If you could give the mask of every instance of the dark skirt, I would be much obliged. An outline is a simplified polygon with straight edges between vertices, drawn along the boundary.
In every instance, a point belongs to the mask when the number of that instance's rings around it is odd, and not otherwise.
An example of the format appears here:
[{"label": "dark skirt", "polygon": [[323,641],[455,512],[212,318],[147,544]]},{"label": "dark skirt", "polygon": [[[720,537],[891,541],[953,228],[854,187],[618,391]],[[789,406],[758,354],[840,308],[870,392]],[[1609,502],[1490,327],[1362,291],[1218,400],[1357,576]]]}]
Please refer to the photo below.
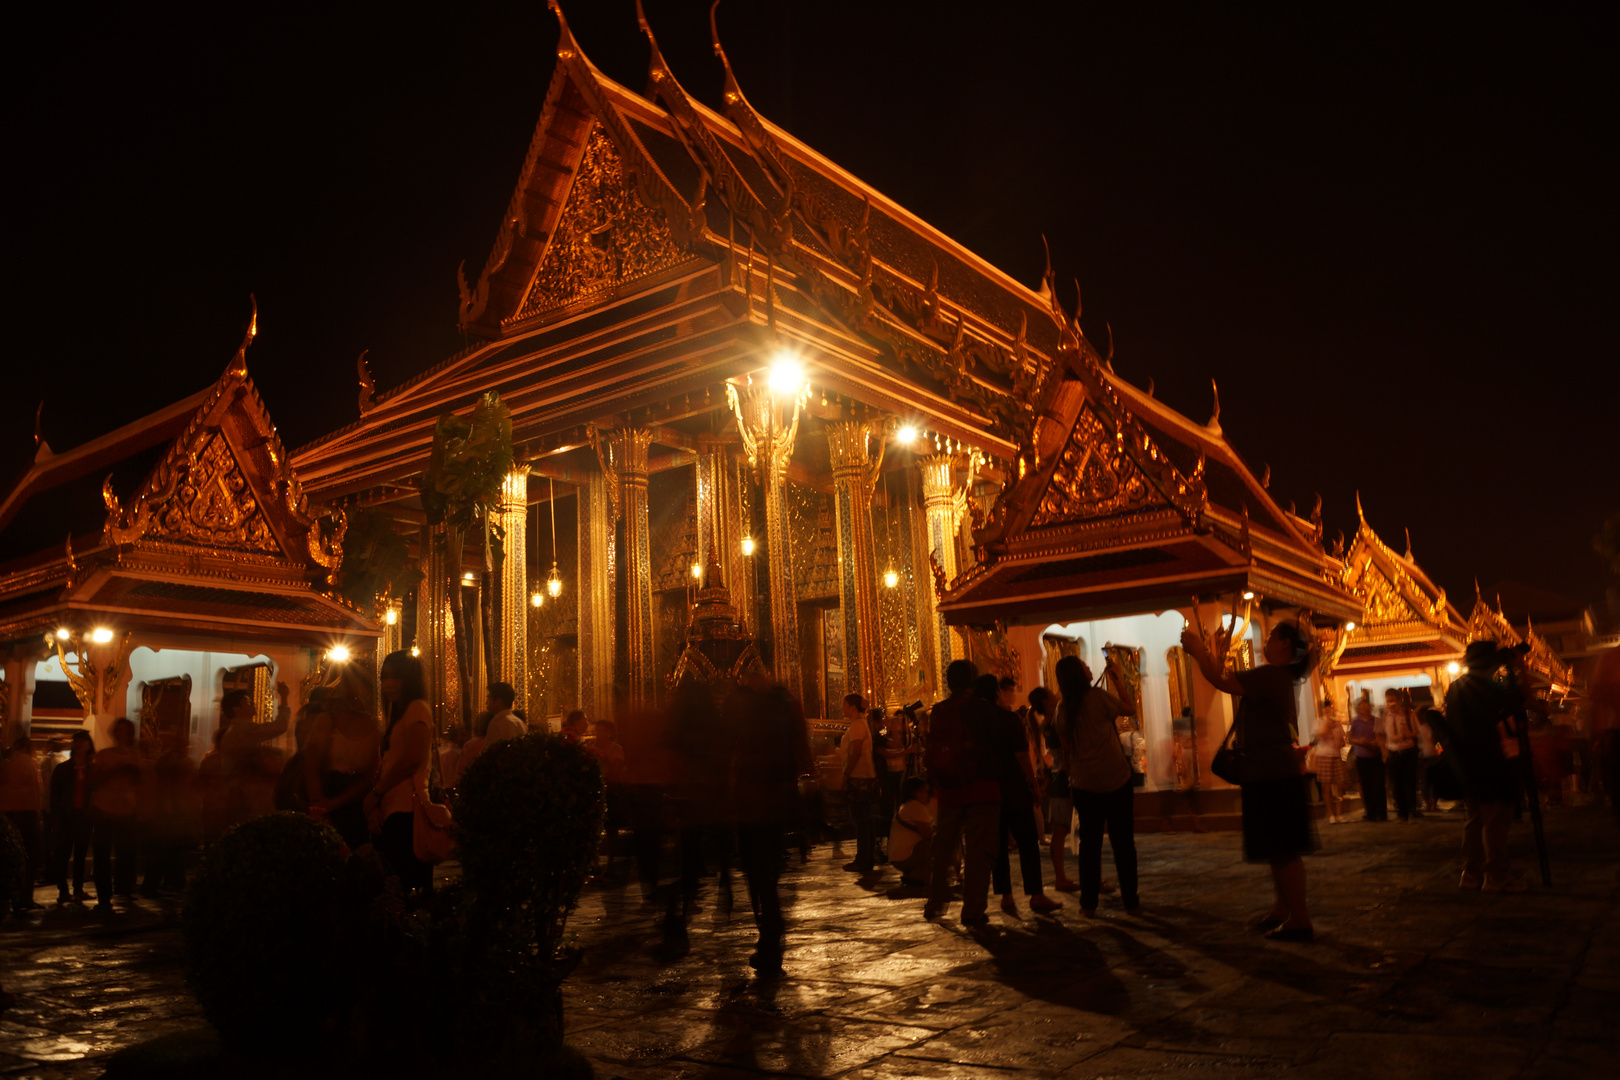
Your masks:
[{"label": "dark skirt", "polygon": [[1318,843],[1309,808],[1308,794],[1303,777],[1281,779],[1248,781],[1241,784],[1244,860],[1254,863],[1272,863],[1287,862],[1316,850]]}]

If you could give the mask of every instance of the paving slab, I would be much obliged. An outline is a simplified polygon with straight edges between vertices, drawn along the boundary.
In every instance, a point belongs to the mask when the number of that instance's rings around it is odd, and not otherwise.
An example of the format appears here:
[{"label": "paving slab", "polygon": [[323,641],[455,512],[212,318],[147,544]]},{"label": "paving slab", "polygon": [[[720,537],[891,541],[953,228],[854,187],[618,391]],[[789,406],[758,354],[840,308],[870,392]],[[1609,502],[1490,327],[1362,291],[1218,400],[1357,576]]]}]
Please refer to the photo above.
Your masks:
[{"label": "paving slab", "polygon": [[[761,982],[747,966],[755,932],[740,879],[729,907],[709,882],[684,938],[666,939],[624,861],[588,888],[570,922],[585,956],[563,994],[568,1037],[605,1080],[737,1080],[765,1076],[829,1077],[838,1080],[1037,1080],[1165,1076],[1230,1080],[1275,1076],[1569,1080],[1609,1074],[1620,1053],[1613,1003],[1620,999],[1620,834],[1604,808],[1549,809],[1556,886],[1513,897],[1460,892],[1456,887],[1460,816],[1440,815],[1406,827],[1357,824],[1322,829],[1323,849],[1307,866],[1317,940],[1304,946],[1267,943],[1248,928],[1270,905],[1266,869],[1243,864],[1236,834],[1150,833],[1139,837],[1144,915],[1131,918],[1106,897],[1097,918],[1083,918],[1071,896],[1053,917],[993,913],[989,926],[964,928],[953,910],[937,924],[921,919],[922,902],[884,868],[862,880],[839,869],[852,855],[845,845],[822,846],[803,864],[793,858],[783,883],[790,924],[786,979]],[[0,1021],[0,1075],[62,1080],[99,1075],[108,1054],[134,1042],[198,1026],[201,1013],[186,987],[177,901],[134,900],[110,915],[53,907],[0,923],[0,973],[19,1002]],[[1529,829],[1515,827],[1510,846],[1520,867],[1534,869]]]}]

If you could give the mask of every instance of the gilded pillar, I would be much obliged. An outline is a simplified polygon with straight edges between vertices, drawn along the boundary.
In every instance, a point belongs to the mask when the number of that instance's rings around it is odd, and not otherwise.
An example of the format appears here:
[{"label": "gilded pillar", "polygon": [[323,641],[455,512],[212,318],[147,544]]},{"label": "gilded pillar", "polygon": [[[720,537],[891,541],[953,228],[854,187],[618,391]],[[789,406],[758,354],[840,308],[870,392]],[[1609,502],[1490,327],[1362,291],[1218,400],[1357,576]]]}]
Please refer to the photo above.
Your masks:
[{"label": "gilded pillar", "polygon": [[622,602],[622,608],[616,612],[619,635],[615,643],[624,693],[623,704],[632,711],[650,706],[655,699],[652,589],[647,491],[650,432],[644,429],[622,428],[599,434],[593,430],[592,439],[609,481],[618,518],[618,535],[616,599]]},{"label": "gilded pillar", "polygon": [[[919,464],[922,479],[928,550],[948,584],[959,572],[958,539],[961,523],[966,512],[966,491],[955,483],[954,474],[958,461],[957,455],[946,453],[922,457]],[[926,594],[933,649],[942,682],[944,669],[952,660],[966,658],[966,649],[960,635],[948,625],[938,610],[934,589],[921,590]]]},{"label": "gilded pillar", "polygon": [[[790,399],[761,385],[741,391],[728,383],[728,401],[738,419],[746,456],[758,472],[762,494],[765,540],[766,574],[754,580],[767,591],[770,614],[771,667],[777,679],[803,700],[795,578],[789,538],[785,492],[787,466],[791,458],[801,408],[807,399],[807,388],[799,388]],[[792,418],[783,420],[790,403]],[[753,558],[760,557],[757,546]]]},{"label": "gilded pillar", "polygon": [[441,727],[460,719],[453,622],[449,608],[452,595],[448,581],[442,526],[430,526],[421,533],[421,561],[423,578],[419,586],[415,647],[419,650],[428,700],[434,711],[437,724]]},{"label": "gilded pillar", "polygon": [[599,472],[578,489],[577,537],[577,596],[579,697],[580,706],[592,719],[613,717],[614,621],[614,598],[616,546],[613,507],[607,477]]},{"label": "gilded pillar", "polygon": [[872,496],[884,446],[880,435],[875,460],[869,449],[876,433],[868,421],[839,421],[826,424],[833,479],[833,498],[836,516],[835,527],[839,556],[840,621],[844,640],[845,688],[861,693],[870,701],[882,702],[886,698],[887,680],[882,667],[877,595],[877,569],[873,556]]},{"label": "gilded pillar", "polygon": [[534,715],[528,697],[528,660],[529,578],[527,566],[528,465],[518,465],[503,481],[498,506],[498,520],[504,532],[504,559],[499,576],[500,592],[496,599],[497,639],[491,674],[493,679],[507,682],[515,688],[517,695],[516,707],[524,710],[526,715]]}]

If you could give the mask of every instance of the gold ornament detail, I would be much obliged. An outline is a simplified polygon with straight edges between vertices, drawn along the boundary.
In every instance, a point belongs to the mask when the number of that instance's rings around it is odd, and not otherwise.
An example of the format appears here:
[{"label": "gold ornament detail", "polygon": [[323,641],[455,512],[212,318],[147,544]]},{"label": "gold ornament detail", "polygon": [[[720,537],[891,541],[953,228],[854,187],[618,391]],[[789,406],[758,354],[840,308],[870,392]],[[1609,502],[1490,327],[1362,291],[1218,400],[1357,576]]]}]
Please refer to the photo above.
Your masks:
[{"label": "gold ornament detail", "polygon": [[[214,434],[198,453],[188,454],[181,473],[173,478],[173,496],[163,500],[153,515],[151,537],[204,546],[268,554],[280,554],[280,550],[241,469],[223,435]],[[153,484],[159,491],[170,484]]]},{"label": "gold ornament detail", "polygon": [[688,257],[673,238],[663,213],[642,203],[611,141],[599,125],[593,128],[571,190],[519,318],[525,318],[674,266]]},{"label": "gold ornament detail", "polygon": [[1121,514],[1164,503],[1126,449],[1122,430],[1110,436],[1088,403],[1081,412],[1068,442],[1061,453],[1061,461],[1031,522],[1032,527]]}]

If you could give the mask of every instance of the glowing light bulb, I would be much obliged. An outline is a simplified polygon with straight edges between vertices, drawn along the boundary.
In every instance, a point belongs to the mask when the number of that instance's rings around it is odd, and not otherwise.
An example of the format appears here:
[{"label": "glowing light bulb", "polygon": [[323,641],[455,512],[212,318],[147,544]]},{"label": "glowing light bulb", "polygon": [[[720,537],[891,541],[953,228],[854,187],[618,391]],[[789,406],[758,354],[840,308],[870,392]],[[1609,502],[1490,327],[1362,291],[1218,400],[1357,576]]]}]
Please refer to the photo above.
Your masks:
[{"label": "glowing light bulb", "polygon": [[544,602],[544,595],[541,591],[537,590],[531,595],[530,601],[532,606],[536,608],[542,607]]},{"label": "glowing light bulb", "polygon": [[768,385],[772,394],[779,397],[790,397],[796,395],[806,384],[805,370],[802,364],[785,350],[776,354],[771,363],[768,378]]},{"label": "glowing light bulb", "polygon": [[420,657],[421,653],[419,647],[413,645],[410,650],[410,655],[413,657]]},{"label": "glowing light bulb", "polygon": [[347,647],[340,645],[336,645],[329,649],[327,655],[328,659],[334,662],[345,662],[349,660],[351,655]]},{"label": "glowing light bulb", "polygon": [[463,583],[468,584],[473,583],[474,579],[474,574],[471,572],[464,572],[462,577]]},{"label": "glowing light bulb", "polygon": [[558,598],[563,590],[563,583],[557,568],[554,563],[546,584],[547,591],[552,598]]},{"label": "glowing light bulb", "polygon": [[386,609],[384,618],[386,625],[392,626],[398,624],[399,614],[398,608],[390,607]]},{"label": "glowing light bulb", "polygon": [[897,431],[896,436],[897,441],[903,445],[910,445],[915,442],[918,436],[917,429],[913,426],[907,425],[902,427]]},{"label": "glowing light bulb", "polygon": [[741,541],[741,551],[744,556],[750,556],[754,553],[755,547],[755,542],[751,536],[745,535]]},{"label": "glowing light bulb", "polygon": [[1447,669],[1449,674],[1456,675],[1460,672],[1460,665],[1454,661],[1449,663]]},{"label": "glowing light bulb", "polygon": [[1348,621],[1345,626],[1347,632],[1353,632],[1356,628],[1357,624],[1353,621]]},{"label": "glowing light bulb", "polygon": [[1254,592],[1250,591],[1246,591],[1242,593],[1242,599],[1246,600],[1253,600],[1255,596]]},{"label": "glowing light bulb", "polygon": [[895,570],[891,569],[884,573],[883,578],[883,583],[885,587],[891,589],[896,588],[899,582],[899,576]]},{"label": "glowing light bulb", "polygon": [[698,563],[694,563],[691,567],[691,574],[696,579],[701,579],[703,575],[703,569],[702,565]]},{"label": "glowing light bulb", "polygon": [[105,644],[110,642],[113,638],[113,630],[103,627],[99,627],[94,629],[91,635],[92,642],[98,644]]},{"label": "glowing light bulb", "polygon": [[58,628],[55,633],[56,638],[60,640],[68,640],[71,636],[71,632],[66,628]]}]

